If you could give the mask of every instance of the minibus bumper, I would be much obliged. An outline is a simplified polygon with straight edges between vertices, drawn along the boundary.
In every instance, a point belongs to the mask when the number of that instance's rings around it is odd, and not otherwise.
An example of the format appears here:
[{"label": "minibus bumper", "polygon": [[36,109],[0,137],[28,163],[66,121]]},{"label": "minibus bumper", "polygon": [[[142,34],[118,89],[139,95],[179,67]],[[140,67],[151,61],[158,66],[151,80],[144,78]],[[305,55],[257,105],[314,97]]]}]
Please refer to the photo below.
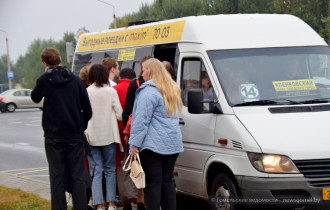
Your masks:
[{"label": "minibus bumper", "polygon": [[[241,191],[243,198],[249,199],[245,202],[250,206],[263,205],[271,205],[296,207],[301,206],[314,206],[320,207],[323,209],[330,209],[330,200],[323,200],[323,191],[327,192],[326,189],[330,187],[328,184],[323,187],[317,187],[309,185],[309,179],[303,177],[281,178],[268,178],[258,177],[236,176],[237,183]],[[320,183],[325,181],[323,180],[319,180]],[[313,179],[312,182],[318,181]],[[329,178],[327,181],[330,182]]]}]

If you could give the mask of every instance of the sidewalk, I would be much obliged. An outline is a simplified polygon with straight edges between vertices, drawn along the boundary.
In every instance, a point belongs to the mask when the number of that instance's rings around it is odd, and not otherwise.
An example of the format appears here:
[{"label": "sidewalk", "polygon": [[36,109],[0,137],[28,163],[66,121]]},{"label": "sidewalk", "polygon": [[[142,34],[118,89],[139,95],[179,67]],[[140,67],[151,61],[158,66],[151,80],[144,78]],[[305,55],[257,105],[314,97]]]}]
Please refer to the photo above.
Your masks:
[{"label": "sidewalk", "polygon": [[2,172],[0,172],[0,185],[5,187],[12,188],[20,189],[26,192],[31,193],[37,194],[42,198],[49,200],[51,199],[50,190],[50,184],[47,182],[39,180],[26,178],[16,176],[8,173]]},{"label": "sidewalk", "polygon": [[[29,193],[33,193],[38,195],[42,198],[49,200],[51,199],[50,190],[50,183],[44,181],[16,176],[15,175],[0,171],[0,186],[6,186],[4,187],[19,189]],[[71,202],[71,197],[68,205],[72,205]],[[123,208],[118,207],[117,210],[122,210]],[[136,208],[137,207],[133,206],[132,210],[135,210]],[[67,198],[69,197],[67,194]]]}]

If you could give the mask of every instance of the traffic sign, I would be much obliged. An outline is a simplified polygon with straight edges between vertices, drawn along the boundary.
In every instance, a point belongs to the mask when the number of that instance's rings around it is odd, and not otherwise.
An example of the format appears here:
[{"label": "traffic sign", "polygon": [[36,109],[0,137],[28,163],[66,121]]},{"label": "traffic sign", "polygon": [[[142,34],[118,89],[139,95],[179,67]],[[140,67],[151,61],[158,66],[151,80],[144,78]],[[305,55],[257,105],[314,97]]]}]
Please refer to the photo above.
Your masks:
[{"label": "traffic sign", "polygon": [[14,77],[14,72],[10,71],[6,74],[8,75],[8,79],[13,79]]}]

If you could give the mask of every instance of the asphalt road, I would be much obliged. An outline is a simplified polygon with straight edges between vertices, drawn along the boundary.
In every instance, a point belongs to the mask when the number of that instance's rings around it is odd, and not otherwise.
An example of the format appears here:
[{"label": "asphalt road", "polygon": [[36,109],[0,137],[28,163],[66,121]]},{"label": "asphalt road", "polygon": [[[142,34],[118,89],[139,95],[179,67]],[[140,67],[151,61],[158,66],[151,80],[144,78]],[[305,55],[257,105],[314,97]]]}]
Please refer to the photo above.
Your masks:
[{"label": "asphalt road", "polygon": [[41,110],[37,109],[27,109],[23,110],[17,110],[12,113],[0,113],[0,158],[1,162],[0,167],[0,171],[5,171],[20,176],[38,179],[45,181],[49,181],[48,174],[48,165],[44,149],[44,142],[43,133],[41,125]]},{"label": "asphalt road", "polygon": [[[12,113],[0,113],[0,170],[17,176],[40,180],[49,182],[48,169],[48,165],[44,149],[44,144],[43,131],[41,125],[41,119],[42,111],[38,109],[29,109],[19,110],[19,109]],[[178,210],[184,210],[201,209],[206,210],[210,208],[207,201],[181,195],[177,195],[177,200]]]},{"label": "asphalt road", "polygon": [[[23,110],[17,110],[12,113],[0,113],[0,171],[12,174],[16,176],[45,181],[49,182],[48,165],[44,149],[44,144],[43,131],[41,125],[41,119],[42,111],[38,109],[25,109]],[[177,195],[177,210],[207,210],[211,208],[207,201],[182,195]],[[307,208],[309,209],[320,210],[317,208]],[[268,208],[270,210],[278,208]]]}]

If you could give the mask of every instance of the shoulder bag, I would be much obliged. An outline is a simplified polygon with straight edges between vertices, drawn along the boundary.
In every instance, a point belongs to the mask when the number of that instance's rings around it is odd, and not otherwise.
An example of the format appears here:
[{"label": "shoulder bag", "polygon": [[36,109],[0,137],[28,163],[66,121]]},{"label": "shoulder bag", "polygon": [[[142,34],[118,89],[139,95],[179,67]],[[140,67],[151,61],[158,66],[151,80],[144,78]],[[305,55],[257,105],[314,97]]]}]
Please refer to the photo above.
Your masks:
[{"label": "shoulder bag", "polygon": [[[140,189],[141,188],[145,188],[145,173],[141,165],[141,160],[140,162],[139,154],[134,155],[130,154],[127,158],[124,164],[123,169],[125,171],[131,170],[129,175],[136,187],[136,188]],[[129,163],[127,167],[126,168],[127,163]]]},{"label": "shoulder bag", "polygon": [[[127,159],[125,163],[124,160],[125,160],[128,148],[128,143],[125,148],[123,159],[121,164],[118,168],[117,175],[117,181],[119,197],[121,203],[125,206],[133,202],[136,202],[136,200],[138,196],[138,190],[135,185],[130,176],[130,171],[126,170],[124,170],[124,167],[127,161]],[[130,156],[126,158],[128,159]]]}]

